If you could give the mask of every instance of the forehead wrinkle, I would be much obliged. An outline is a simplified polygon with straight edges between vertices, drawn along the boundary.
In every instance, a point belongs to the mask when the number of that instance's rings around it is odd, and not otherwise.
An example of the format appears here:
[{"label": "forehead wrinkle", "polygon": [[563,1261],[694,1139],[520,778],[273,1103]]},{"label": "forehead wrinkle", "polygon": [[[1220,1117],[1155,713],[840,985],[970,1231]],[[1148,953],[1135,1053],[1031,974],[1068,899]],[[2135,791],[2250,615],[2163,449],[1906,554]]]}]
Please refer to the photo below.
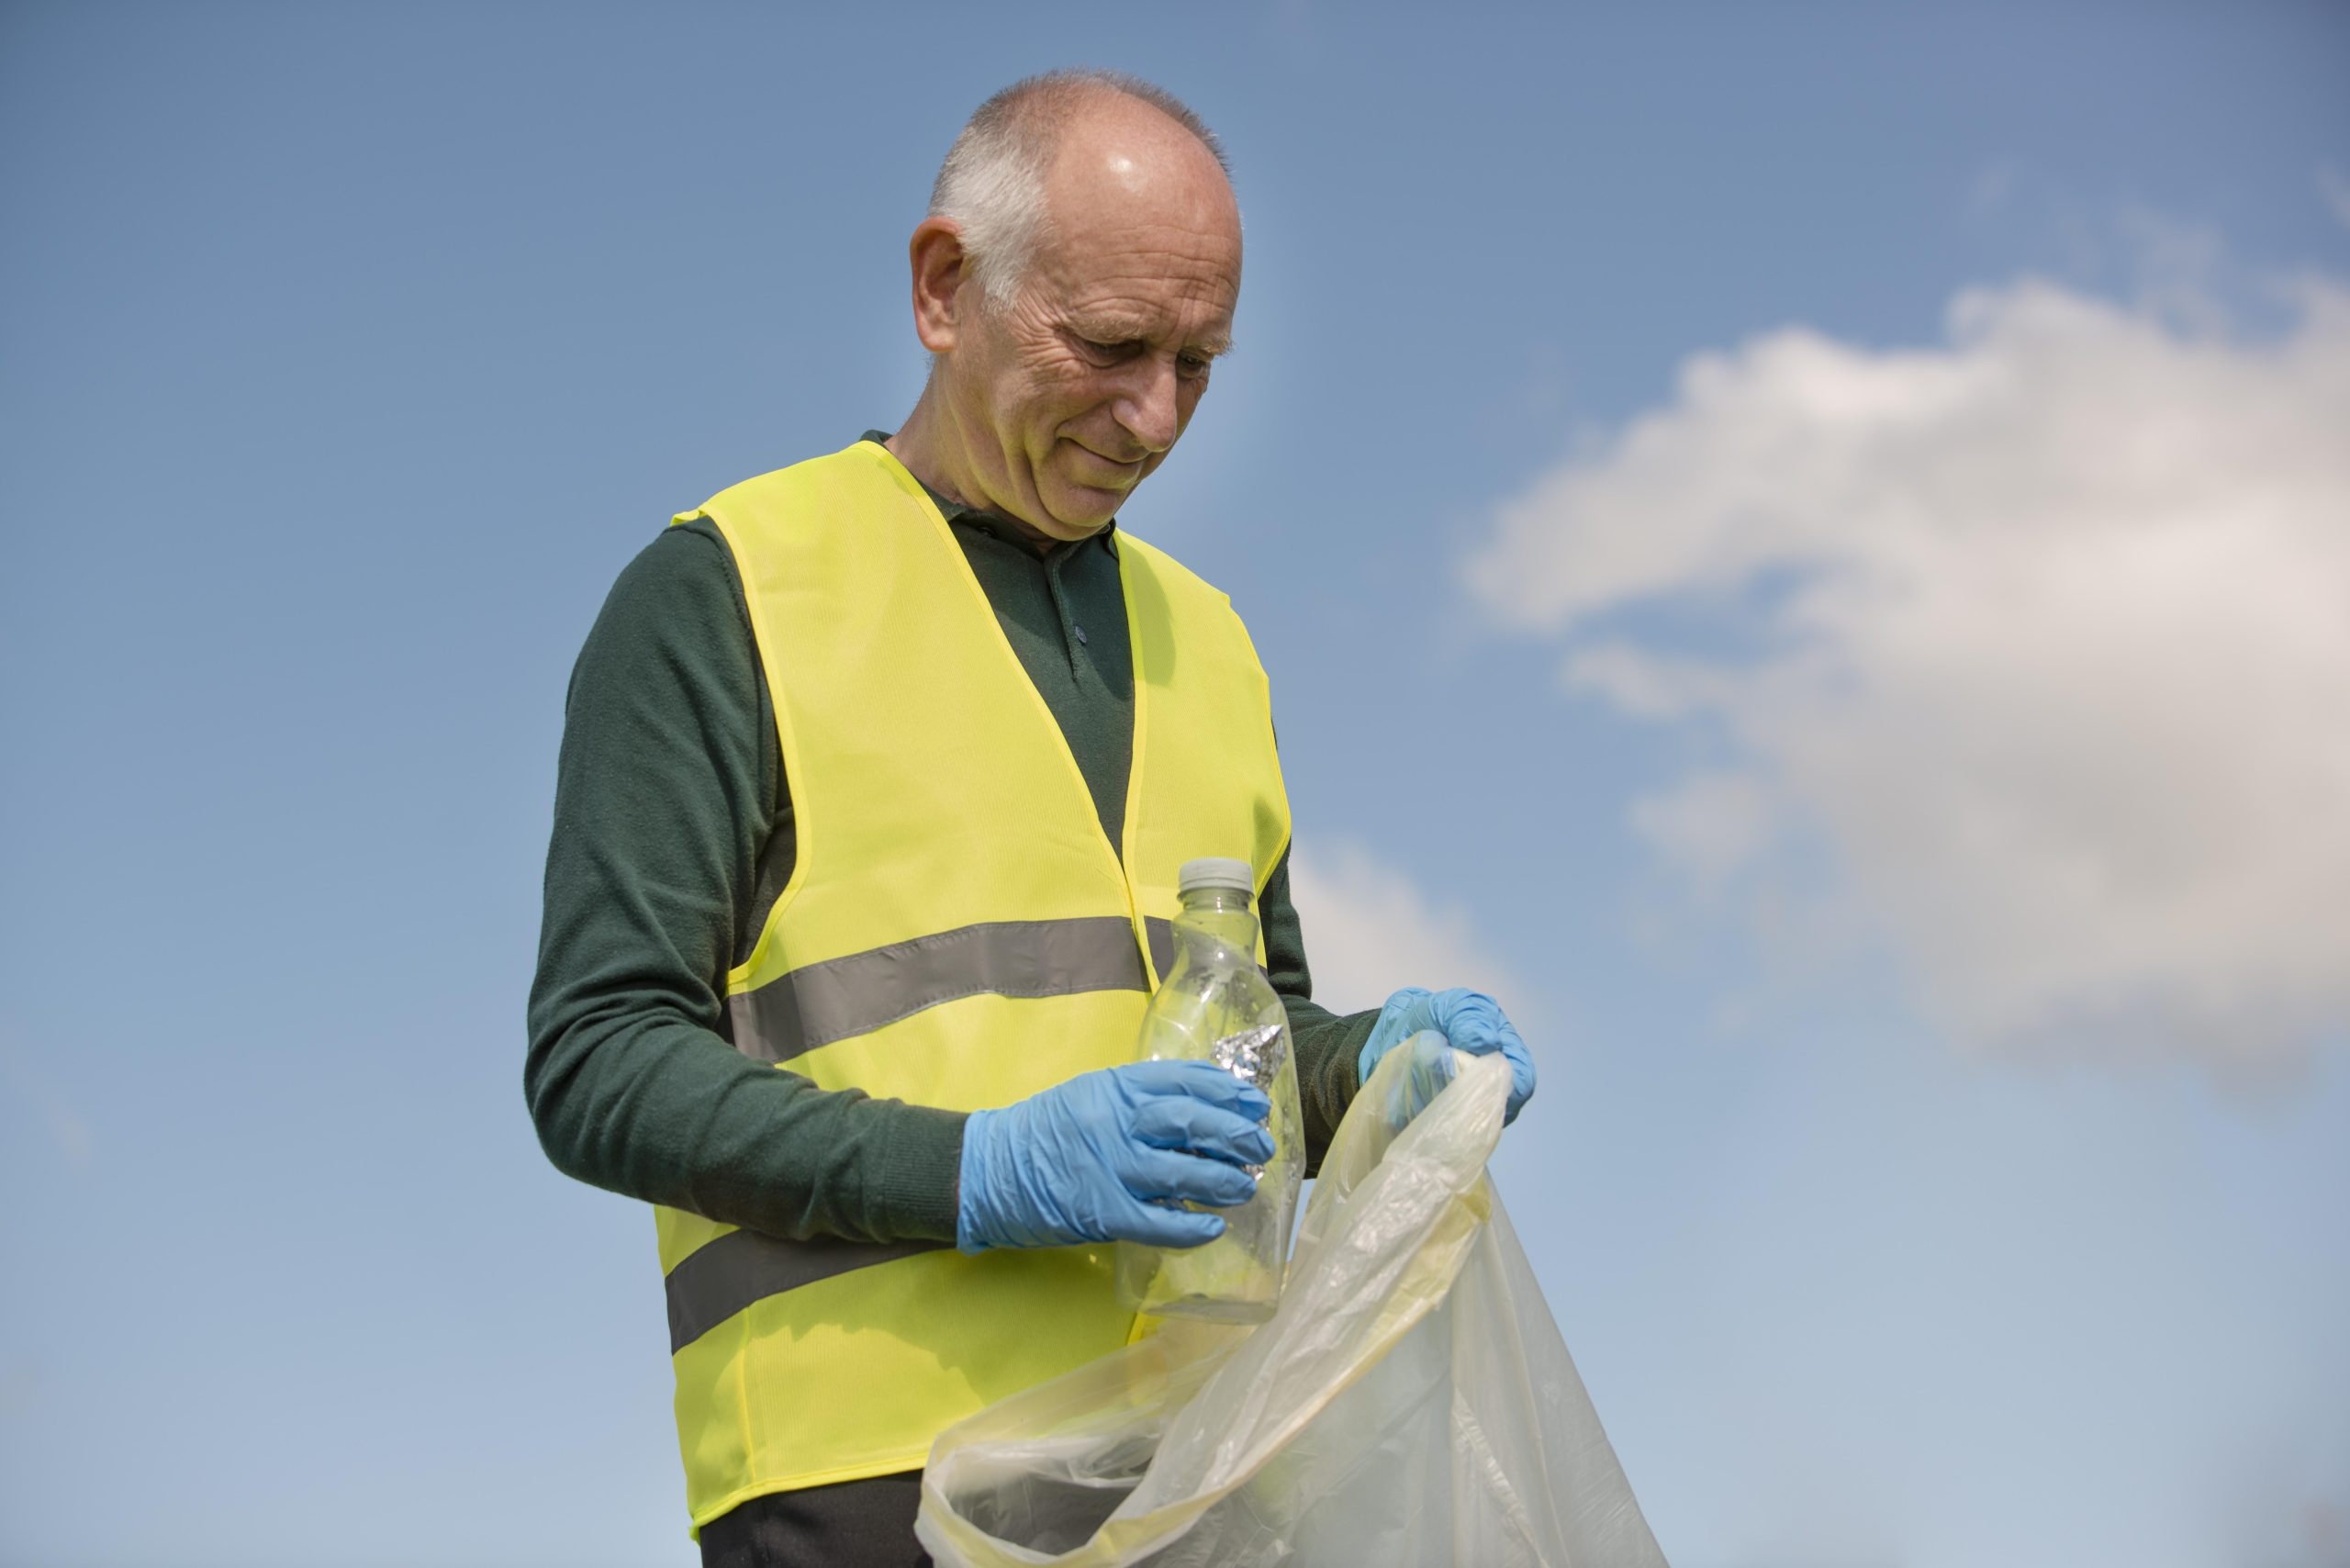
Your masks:
[{"label": "forehead wrinkle", "polygon": [[1210,304],[1227,310],[1237,304],[1238,279],[1235,273],[1214,264],[1144,264],[1139,257],[1129,263],[1101,268],[1085,276],[1064,272],[1056,281],[1071,308],[1127,308],[1154,313],[1179,305]]},{"label": "forehead wrinkle", "polygon": [[1214,243],[1199,244],[1197,236],[1181,236],[1194,241],[1191,244],[1148,241],[1137,230],[1121,230],[1114,243],[1085,243],[1071,236],[1061,236],[1037,258],[1042,267],[1082,287],[1130,278],[1148,284],[1192,277],[1237,280],[1240,259],[1237,248],[1228,253]]},{"label": "forehead wrinkle", "polygon": [[1215,269],[1165,271],[1135,269],[1101,274],[1080,281],[1072,279],[1061,297],[1066,313],[1113,317],[1139,322],[1157,322],[1196,314],[1203,308],[1215,317],[1227,317],[1237,306],[1237,289],[1233,279]]},{"label": "forehead wrinkle", "polygon": [[1065,318],[1085,336],[1104,342],[1140,341],[1153,342],[1180,335],[1185,339],[1184,346],[1214,355],[1229,352],[1232,337],[1229,328],[1212,320],[1187,327],[1177,312],[1135,308],[1123,302],[1073,303]]},{"label": "forehead wrinkle", "polygon": [[1188,290],[1173,298],[1156,300],[1141,298],[1114,288],[1071,297],[1066,303],[1062,314],[1113,319],[1146,327],[1190,320],[1204,327],[1231,315],[1231,302],[1217,290],[1204,289]]},{"label": "forehead wrinkle", "polygon": [[1237,302],[1241,257],[1237,237],[1169,213],[1166,205],[1112,200],[1062,208],[1035,263],[1035,303],[1080,336],[1099,342],[1145,342],[1213,357],[1229,351],[1231,318]]}]

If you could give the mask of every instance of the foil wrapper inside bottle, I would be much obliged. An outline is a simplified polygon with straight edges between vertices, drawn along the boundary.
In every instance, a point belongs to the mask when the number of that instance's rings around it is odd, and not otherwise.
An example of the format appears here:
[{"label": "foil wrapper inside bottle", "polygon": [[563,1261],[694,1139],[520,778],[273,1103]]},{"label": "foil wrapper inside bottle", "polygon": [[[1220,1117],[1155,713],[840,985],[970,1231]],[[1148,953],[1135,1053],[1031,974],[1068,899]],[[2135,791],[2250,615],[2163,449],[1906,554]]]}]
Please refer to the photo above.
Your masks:
[{"label": "foil wrapper inside bottle", "polygon": [[[1270,1096],[1284,1058],[1285,1031],[1281,1024],[1273,1024],[1244,1030],[1214,1039],[1211,1047],[1211,1059],[1229,1072]],[[1252,1178],[1261,1180],[1264,1166],[1252,1164],[1243,1167]]]}]

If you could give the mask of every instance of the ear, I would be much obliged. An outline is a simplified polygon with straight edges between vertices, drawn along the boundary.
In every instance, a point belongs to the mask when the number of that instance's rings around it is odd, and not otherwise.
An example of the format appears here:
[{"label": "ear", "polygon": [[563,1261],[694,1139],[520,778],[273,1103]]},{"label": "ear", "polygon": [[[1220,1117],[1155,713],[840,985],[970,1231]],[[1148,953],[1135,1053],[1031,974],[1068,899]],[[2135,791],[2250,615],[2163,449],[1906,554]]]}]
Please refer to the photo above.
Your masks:
[{"label": "ear", "polygon": [[959,224],[947,217],[926,218],[913,231],[909,243],[915,331],[927,351],[941,354],[955,349],[957,340],[957,297],[966,278],[966,258],[960,239]]}]

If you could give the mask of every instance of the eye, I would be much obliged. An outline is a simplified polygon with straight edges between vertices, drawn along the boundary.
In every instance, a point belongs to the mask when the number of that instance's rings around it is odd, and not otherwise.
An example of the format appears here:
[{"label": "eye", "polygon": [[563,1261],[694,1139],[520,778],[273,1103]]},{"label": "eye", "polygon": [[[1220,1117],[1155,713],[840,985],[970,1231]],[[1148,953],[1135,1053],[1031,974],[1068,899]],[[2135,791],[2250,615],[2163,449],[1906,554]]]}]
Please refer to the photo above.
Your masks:
[{"label": "eye", "polygon": [[1131,356],[1138,345],[1132,341],[1119,342],[1104,342],[1073,334],[1074,341],[1088,356],[1105,364],[1116,363]]},{"label": "eye", "polygon": [[1179,355],[1178,362],[1179,375],[1187,379],[1202,379],[1209,375],[1213,362],[1210,356],[1192,353]]}]

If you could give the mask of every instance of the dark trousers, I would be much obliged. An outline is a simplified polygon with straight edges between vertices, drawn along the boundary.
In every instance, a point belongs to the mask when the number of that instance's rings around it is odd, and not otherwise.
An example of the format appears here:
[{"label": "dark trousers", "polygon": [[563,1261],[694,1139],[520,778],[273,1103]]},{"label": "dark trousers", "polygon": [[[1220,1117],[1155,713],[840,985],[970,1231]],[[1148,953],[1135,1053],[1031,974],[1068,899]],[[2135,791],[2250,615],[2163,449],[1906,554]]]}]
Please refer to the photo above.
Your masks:
[{"label": "dark trousers", "polygon": [[765,1495],[749,1500],[702,1528],[699,1537],[704,1568],[928,1568],[932,1561],[916,1541],[912,1529],[919,1504],[921,1473],[916,1471]]}]

